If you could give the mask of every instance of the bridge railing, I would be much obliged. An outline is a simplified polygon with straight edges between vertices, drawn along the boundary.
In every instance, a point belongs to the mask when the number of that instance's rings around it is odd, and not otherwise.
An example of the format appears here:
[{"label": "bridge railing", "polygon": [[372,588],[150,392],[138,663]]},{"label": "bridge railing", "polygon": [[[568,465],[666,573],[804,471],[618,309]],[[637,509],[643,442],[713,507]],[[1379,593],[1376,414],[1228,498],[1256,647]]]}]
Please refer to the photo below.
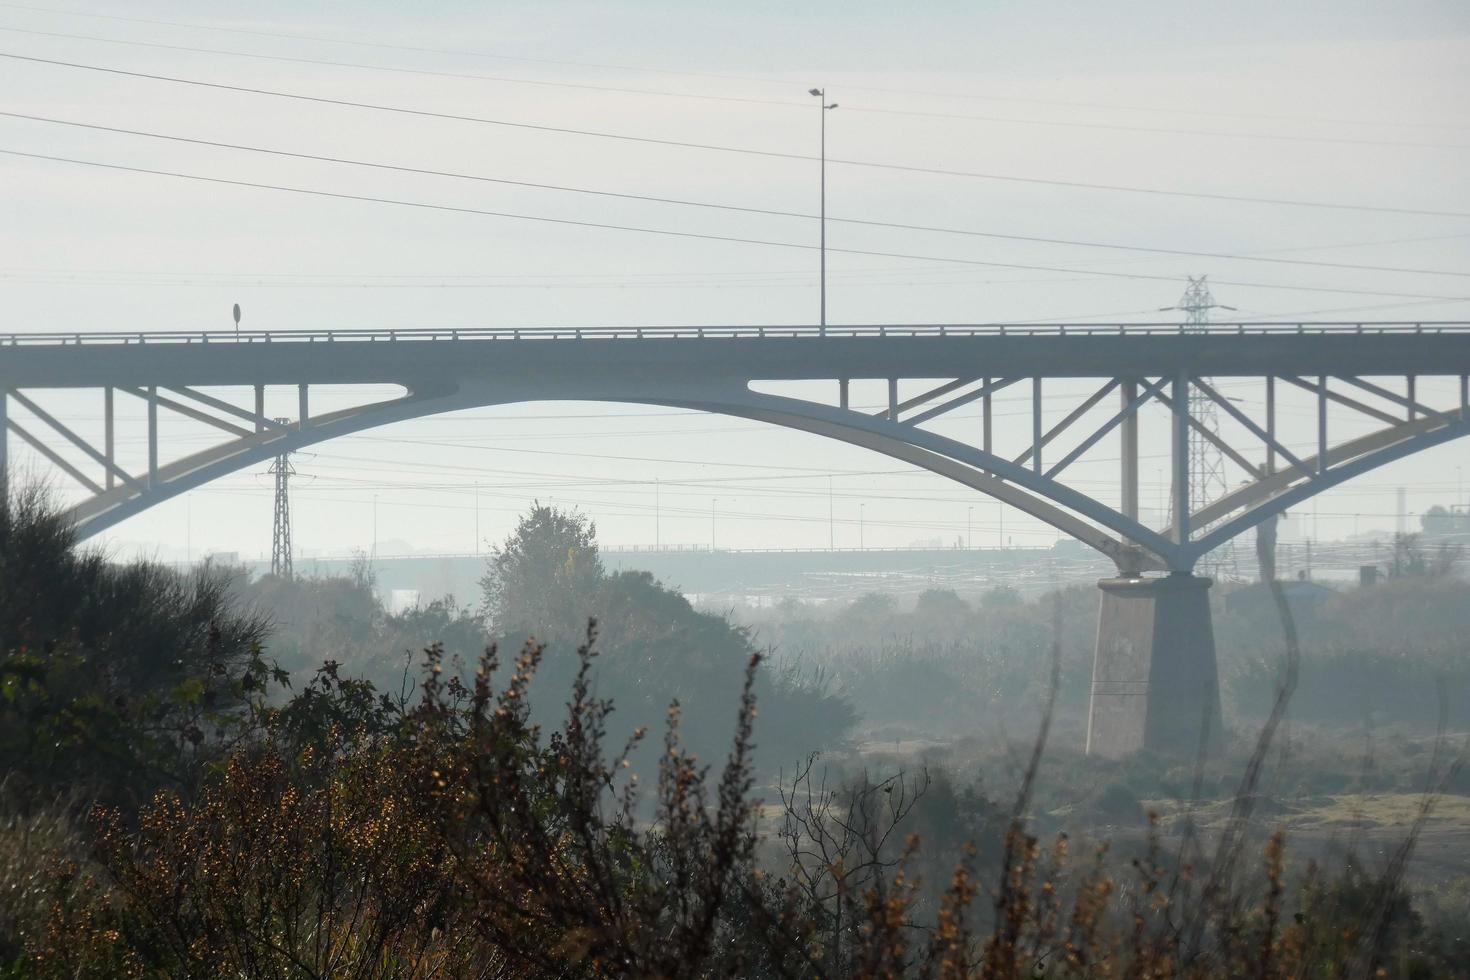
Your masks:
[{"label": "bridge railing", "polygon": [[1195,333],[1253,335],[1290,334],[1383,334],[1470,333],[1470,321],[1394,321],[1390,322],[1261,322],[1213,323],[1206,326],[1156,322],[1097,324],[982,323],[978,324],[885,324],[819,327],[806,325],[724,326],[457,328],[195,331],[68,331],[0,334],[0,346],[167,345],[213,344],[242,345],[286,343],[391,343],[435,341],[522,341],[801,338],[880,338],[1002,336],[1163,336]]}]

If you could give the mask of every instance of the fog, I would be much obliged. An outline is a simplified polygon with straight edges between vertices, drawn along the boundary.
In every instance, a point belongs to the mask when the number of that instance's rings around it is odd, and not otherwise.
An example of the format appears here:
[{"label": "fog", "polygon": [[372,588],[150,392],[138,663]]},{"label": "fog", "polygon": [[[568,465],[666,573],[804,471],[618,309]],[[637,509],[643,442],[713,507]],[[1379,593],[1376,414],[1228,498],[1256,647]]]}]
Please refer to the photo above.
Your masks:
[{"label": "fog", "polygon": [[77,5],[0,3],[0,957],[13,977],[986,978],[1128,976],[1466,976],[1470,807],[1470,455],[1470,8],[1455,2],[1024,3],[182,3],[172,0]]},{"label": "fog", "polygon": [[[180,5],[139,3],[113,9],[5,7],[5,52],[29,58],[520,124],[816,156],[819,124],[810,86],[829,89],[828,156],[1018,179],[965,178],[828,163],[829,216],[1145,248],[1454,272],[1465,264],[1466,14],[1457,4],[1296,3],[1188,9],[1172,5],[932,5],[920,15],[875,4],[674,8],[658,4],[417,7],[411,16],[392,4],[211,6],[208,18]],[[233,303],[254,329],[816,322],[818,261],[814,251],[707,241],[292,194],[5,155],[1,248],[8,331],[230,329]],[[469,553],[506,533],[529,499],[551,499],[595,513],[607,544],[708,543],[713,499],[716,547],[858,546],[892,547],[963,534],[973,495],[901,464],[778,427],[664,409],[555,401],[428,418],[336,440],[297,460],[297,547],[331,557],[376,550]],[[818,206],[818,163],[374,111],[8,58],[0,60],[8,112],[195,140],[582,189],[811,214]],[[1222,319],[1454,319],[1465,314],[1463,279],[947,235],[830,222],[830,247],[961,259],[995,266],[829,254],[831,323],[1168,320],[1188,275],[1210,275]],[[234,180],[552,218],[816,245],[816,222],[326,163],[2,116],[3,146],[15,151]],[[185,493],[106,533],[113,547],[179,561],[216,551],[268,556],[271,501],[263,466]],[[1396,527],[1400,486],[1410,518],[1463,492],[1455,450],[1442,446],[1317,498],[1309,537],[1327,540]],[[1055,531],[980,501],[968,533],[982,540],[1051,545]],[[1068,182],[1433,212],[1289,207],[1068,186]],[[165,459],[208,443],[212,430],[166,418]],[[85,431],[98,427],[96,399],[56,395],[49,410]],[[142,457],[141,407],[123,402],[118,453]],[[1169,479],[1163,460],[1143,467],[1142,507],[1158,511]],[[1107,463],[1082,464],[1073,478],[1102,495],[1115,478]],[[1005,391],[995,411],[1024,425],[1022,394]],[[295,415],[289,394],[271,392],[270,414]],[[17,443],[17,468],[52,469]]]}]

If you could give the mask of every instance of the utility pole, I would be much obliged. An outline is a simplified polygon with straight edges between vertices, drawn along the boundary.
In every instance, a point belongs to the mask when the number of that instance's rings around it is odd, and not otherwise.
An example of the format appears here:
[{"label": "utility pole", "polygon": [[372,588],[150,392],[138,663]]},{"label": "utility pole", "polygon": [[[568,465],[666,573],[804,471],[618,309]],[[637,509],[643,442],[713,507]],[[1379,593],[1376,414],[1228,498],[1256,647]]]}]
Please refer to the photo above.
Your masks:
[{"label": "utility pole", "polygon": [[825,236],[825,119],[828,111],[838,108],[838,103],[826,103],[825,87],[809,89],[809,94],[820,99],[821,120],[820,131],[820,249],[820,332],[825,335],[826,323],[826,259]]},{"label": "utility pole", "polygon": [[[289,492],[289,478],[296,473],[289,459],[289,452],[283,452],[275,457],[268,471],[275,476],[275,489],[271,567],[271,575],[287,578],[293,577],[293,555]],[[282,423],[288,423],[289,419],[276,419]]]},{"label": "utility pole", "polygon": [[[1223,455],[1213,443],[1190,431],[1188,460],[1189,492],[1188,506],[1192,514],[1224,494],[1229,490]],[[1184,329],[1189,333],[1204,333],[1208,328],[1211,310],[1220,309],[1235,311],[1235,307],[1216,302],[1207,284],[1207,276],[1188,277],[1188,285],[1178,304],[1160,310],[1185,312]],[[1218,435],[1219,419],[1215,403],[1195,386],[1191,384],[1187,402],[1187,414],[1209,432]],[[1202,571],[1216,575],[1228,568],[1232,574],[1237,570],[1233,542],[1228,542],[1201,559]],[[1171,513],[1171,524],[1178,526],[1180,515]],[[1196,532],[1206,531],[1206,526],[1190,529]]]}]

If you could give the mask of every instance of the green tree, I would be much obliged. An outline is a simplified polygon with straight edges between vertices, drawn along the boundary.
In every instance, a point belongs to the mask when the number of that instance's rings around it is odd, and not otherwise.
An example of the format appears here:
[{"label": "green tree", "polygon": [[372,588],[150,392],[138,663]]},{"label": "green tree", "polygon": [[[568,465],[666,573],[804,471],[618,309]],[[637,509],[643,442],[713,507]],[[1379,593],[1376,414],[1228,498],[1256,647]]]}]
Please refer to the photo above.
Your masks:
[{"label": "green tree", "polygon": [[187,576],[147,562],[115,564],[98,551],[78,549],[69,523],[39,490],[24,490],[0,501],[0,766],[21,785],[45,794],[66,786],[108,797],[137,797],[163,784],[189,782],[200,759],[235,736],[248,702],[275,675],[260,658],[259,645],[266,628],[262,619],[237,614],[229,603],[229,582],[208,570]]},{"label": "green tree", "polygon": [[583,515],[536,503],[502,545],[493,551],[481,584],[484,591],[484,608],[493,628],[502,635],[513,632],[531,633],[545,640],[571,641],[583,631],[590,603],[604,574],[595,541],[596,525]]},{"label": "green tree", "polygon": [[[730,717],[717,708],[726,692],[739,687],[747,663],[757,651],[748,630],[730,623],[725,617],[696,610],[680,592],[665,587],[646,572],[605,573],[597,554],[594,524],[584,516],[537,504],[519,523],[515,531],[492,556],[484,579],[486,611],[503,646],[515,647],[530,634],[546,647],[535,690],[535,720],[550,731],[563,713],[556,693],[565,689],[580,666],[574,650],[585,637],[589,619],[596,621],[597,645],[602,652],[592,672],[597,692],[617,704],[619,728],[656,726],[674,700],[683,707],[684,735],[691,749],[707,758],[724,745]],[[774,674],[761,670],[754,683],[762,701],[766,733],[761,758],[773,765],[840,740],[857,720],[849,701],[789,670]]]},{"label": "green tree", "polygon": [[1449,512],[1442,505],[1432,505],[1420,517],[1421,527],[1426,534],[1440,534],[1447,533],[1450,529],[1451,518]]}]

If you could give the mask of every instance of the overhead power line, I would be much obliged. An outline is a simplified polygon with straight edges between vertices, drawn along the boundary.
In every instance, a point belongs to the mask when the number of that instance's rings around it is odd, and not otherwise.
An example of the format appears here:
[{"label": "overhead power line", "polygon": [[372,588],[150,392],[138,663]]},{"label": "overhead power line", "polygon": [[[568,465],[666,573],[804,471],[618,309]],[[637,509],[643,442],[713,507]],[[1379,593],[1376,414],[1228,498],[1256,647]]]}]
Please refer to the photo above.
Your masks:
[{"label": "overhead power line", "polygon": [[[15,282],[38,282],[71,284],[212,286],[222,284],[264,287],[339,288],[344,285],[365,288],[566,288],[621,289],[631,285],[647,288],[717,287],[728,284],[730,288],[774,288],[788,285],[805,289],[816,277],[811,269],[694,270],[679,272],[604,273],[417,273],[245,271],[17,266],[0,266],[0,278]],[[920,269],[906,265],[854,267],[829,273],[829,279],[844,279],[849,288],[926,285],[1040,285],[1091,281],[1082,275],[996,279],[934,279],[951,273],[949,269]],[[1256,250],[1246,254],[1264,255],[1388,246],[1470,238],[1470,233],[1346,242]],[[1311,312],[1338,312],[1455,302],[1459,300],[1429,300]],[[1249,318],[1287,318],[1306,314],[1291,311],[1274,313],[1249,311]],[[1134,258],[1111,262],[1105,265],[1129,265],[1156,260]]]},{"label": "overhead power line", "polygon": [[[0,148],[0,153],[12,156],[222,185],[274,191],[339,200],[382,204],[451,213],[458,213],[681,238],[812,251],[818,249],[816,245],[572,219],[321,190],[260,182],[229,179]],[[1178,277],[1169,275],[1074,269],[1063,267],[998,262],[956,257],[828,247],[829,252],[854,255],[1035,271],[1078,273],[1102,277],[1141,280],[1176,281]],[[1297,292],[1313,292],[1400,298],[1458,300],[1468,298],[1375,290],[1218,280],[1222,284]]]},{"label": "overhead power line", "polygon": [[[817,221],[817,214],[630,193],[528,181],[416,167],[225,142],[0,110],[0,116],[43,123],[294,159],[412,174],[669,205]],[[1172,256],[1195,257],[1336,269],[1470,278],[1470,272],[1385,266],[1179,249],[1024,235],[886,221],[828,216],[827,221],[852,225],[1030,243],[1115,250]]]},{"label": "overhead power line", "polygon": [[10,3],[0,3],[1,7],[160,26],[177,27],[248,36],[427,54],[437,54],[559,66],[636,72],[684,77],[698,77],[769,83],[773,81],[755,76],[654,68],[605,63],[547,59],[453,49],[334,38],[316,35],[200,25],[174,21],[92,13]]},{"label": "overhead power line", "polygon": [[33,30],[0,26],[0,31],[61,39],[70,39],[164,50],[322,67],[332,67],[477,81],[672,98],[676,99],[787,107],[808,108],[805,102],[635,88],[598,84],[523,78],[466,72],[378,65],[246,52],[162,43]]},{"label": "overhead power line", "polygon": [[[86,35],[44,31],[0,26],[0,30],[10,33],[276,62],[487,82],[559,88],[643,96],[807,109],[805,102],[718,95],[582,83],[334,61]],[[883,107],[847,105],[848,111],[926,119],[960,120],[1005,125],[1018,125],[1215,138],[1410,148],[1447,149],[1470,149],[1470,144],[1436,142],[1231,131],[1003,116]]]},{"label": "overhead power line", "polygon": [[[59,15],[275,39],[417,53],[436,54],[554,66],[748,82],[787,87],[793,84],[789,79],[758,75],[672,69],[615,63],[562,60],[511,55],[503,53],[429,47],[338,38],[316,34],[276,32],[167,20],[133,17],[14,3],[0,3],[0,7]],[[845,82],[843,89],[934,98],[947,98],[971,101],[1027,104],[1218,118],[1256,119],[1398,128],[1452,130],[1470,129],[1470,124],[1392,120],[1373,120],[1266,113],[1249,113],[1084,101],[872,86]]]},{"label": "overhead power line", "polygon": [[[1,52],[0,57],[20,61],[261,96],[459,122],[506,127],[533,131],[705,151],[731,153],[768,158],[817,162],[821,158],[807,154],[677,140],[523,122],[340,99],[149,73]],[[828,157],[826,163],[892,171],[1060,187],[1246,203],[1423,216],[1470,218],[1470,212],[1346,204],[1186,191],[1029,177]]]},{"label": "overhead power line", "polygon": [[1470,144],[1344,137],[1229,131],[1113,123],[1087,122],[1072,120],[1049,120],[961,113],[857,106],[850,109],[855,112],[935,119],[974,121],[1001,124],[1165,135],[1257,140],[1279,142],[1429,149],[1470,149]]}]

